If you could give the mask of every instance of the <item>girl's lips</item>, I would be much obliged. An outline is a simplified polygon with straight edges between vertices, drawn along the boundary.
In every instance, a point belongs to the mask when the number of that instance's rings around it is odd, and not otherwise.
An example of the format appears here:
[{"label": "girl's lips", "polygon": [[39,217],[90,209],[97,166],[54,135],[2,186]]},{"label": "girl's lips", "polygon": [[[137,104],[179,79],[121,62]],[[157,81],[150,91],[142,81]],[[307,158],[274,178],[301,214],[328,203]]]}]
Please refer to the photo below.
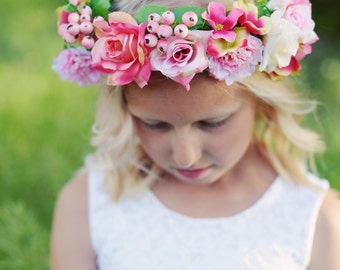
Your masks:
[{"label": "girl's lips", "polygon": [[178,172],[183,176],[189,178],[193,178],[191,179],[197,178],[202,175],[205,171],[207,171],[209,167],[205,167],[207,168],[193,169],[190,170],[186,169],[177,169]]}]

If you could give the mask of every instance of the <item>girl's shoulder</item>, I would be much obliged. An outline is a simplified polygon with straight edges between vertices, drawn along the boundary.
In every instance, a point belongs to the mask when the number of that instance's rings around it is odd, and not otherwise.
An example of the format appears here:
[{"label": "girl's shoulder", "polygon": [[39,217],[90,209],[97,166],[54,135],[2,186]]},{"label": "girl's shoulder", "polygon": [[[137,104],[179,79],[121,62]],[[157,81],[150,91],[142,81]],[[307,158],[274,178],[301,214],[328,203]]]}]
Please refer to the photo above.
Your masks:
[{"label": "girl's shoulder", "polygon": [[310,270],[319,269],[327,269],[331,270],[340,269],[340,257],[338,256],[338,252],[340,249],[340,206],[339,193],[335,191],[330,190],[325,194],[319,213],[316,226],[313,250],[311,261]]},{"label": "girl's shoulder", "polygon": [[74,203],[80,202],[87,198],[88,174],[79,174],[65,184],[60,193],[58,197],[58,201],[63,200],[69,200],[74,201]]},{"label": "girl's shoulder", "polygon": [[[86,218],[88,209],[87,202],[88,198],[87,194],[88,186],[88,178],[87,174],[81,174],[76,176],[65,184],[61,190],[58,196],[56,204],[55,212],[56,214],[60,213],[60,214],[64,213],[65,218],[67,213],[78,213],[78,217]],[[74,215],[70,215],[70,218],[75,217]]]},{"label": "girl's shoulder", "polygon": [[88,212],[87,199],[88,201],[87,190],[87,175],[83,174],[77,176],[66,184],[61,191],[58,197],[55,209],[52,232],[51,247],[52,269],[83,269],[90,270],[95,269],[95,257],[91,246],[89,234]]}]

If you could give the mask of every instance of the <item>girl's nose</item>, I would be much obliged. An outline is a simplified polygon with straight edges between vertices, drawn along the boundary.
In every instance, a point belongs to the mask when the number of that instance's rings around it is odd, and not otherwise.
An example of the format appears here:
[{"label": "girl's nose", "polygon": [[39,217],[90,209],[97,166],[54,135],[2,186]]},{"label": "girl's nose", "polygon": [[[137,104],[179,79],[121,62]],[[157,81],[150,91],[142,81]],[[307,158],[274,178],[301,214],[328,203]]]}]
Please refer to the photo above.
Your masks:
[{"label": "girl's nose", "polygon": [[184,132],[180,133],[175,133],[172,142],[172,157],[175,165],[181,168],[189,168],[194,166],[201,158],[202,153],[200,144],[198,138],[196,138],[195,134],[191,134],[190,132]]}]

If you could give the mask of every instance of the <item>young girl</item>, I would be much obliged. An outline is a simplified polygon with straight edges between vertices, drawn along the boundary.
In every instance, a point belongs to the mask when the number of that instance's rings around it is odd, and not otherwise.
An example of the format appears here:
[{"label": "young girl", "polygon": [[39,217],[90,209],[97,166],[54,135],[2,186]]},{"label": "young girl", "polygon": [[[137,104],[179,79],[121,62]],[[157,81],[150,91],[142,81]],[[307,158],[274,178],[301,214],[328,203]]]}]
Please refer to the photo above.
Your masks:
[{"label": "young girl", "polygon": [[[70,47],[57,59],[53,68],[62,73],[62,77],[86,85],[97,81],[101,73],[107,73],[107,86],[101,92],[94,128],[93,145],[97,148],[96,152],[87,156],[85,169],[65,186],[60,195],[56,206],[52,237],[52,269],[122,269],[126,270],[147,269],[340,269],[340,202],[330,191],[328,183],[307,172],[307,162],[324,147],[316,133],[299,126],[300,118],[313,110],[315,103],[301,98],[286,75],[297,72],[300,67],[299,61],[310,52],[311,44],[317,40],[310,15],[310,4],[307,0],[261,1],[255,3],[235,2],[169,1],[134,1],[122,0],[113,2],[110,15],[101,12],[106,9],[95,1],[72,1],[63,9],[59,23],[59,33]],[[77,43],[82,42],[82,47],[74,47]]]}]

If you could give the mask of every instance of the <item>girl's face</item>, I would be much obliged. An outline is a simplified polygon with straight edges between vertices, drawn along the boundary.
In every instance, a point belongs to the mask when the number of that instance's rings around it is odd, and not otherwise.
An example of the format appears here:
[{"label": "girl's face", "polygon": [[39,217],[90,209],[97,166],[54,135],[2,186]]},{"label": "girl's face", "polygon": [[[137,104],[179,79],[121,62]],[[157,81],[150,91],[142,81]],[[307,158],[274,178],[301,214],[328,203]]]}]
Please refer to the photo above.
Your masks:
[{"label": "girl's face", "polygon": [[148,86],[141,89],[136,84],[131,84],[124,89],[127,107],[133,118],[136,132],[145,151],[156,164],[179,180],[191,183],[213,183],[232,171],[239,162],[246,157],[246,153],[252,139],[255,109],[255,99],[246,91],[238,89],[234,86],[227,87],[225,82],[208,78],[203,75],[196,75],[191,82],[191,90],[187,91],[180,85],[170,80],[163,79],[151,81]]}]

